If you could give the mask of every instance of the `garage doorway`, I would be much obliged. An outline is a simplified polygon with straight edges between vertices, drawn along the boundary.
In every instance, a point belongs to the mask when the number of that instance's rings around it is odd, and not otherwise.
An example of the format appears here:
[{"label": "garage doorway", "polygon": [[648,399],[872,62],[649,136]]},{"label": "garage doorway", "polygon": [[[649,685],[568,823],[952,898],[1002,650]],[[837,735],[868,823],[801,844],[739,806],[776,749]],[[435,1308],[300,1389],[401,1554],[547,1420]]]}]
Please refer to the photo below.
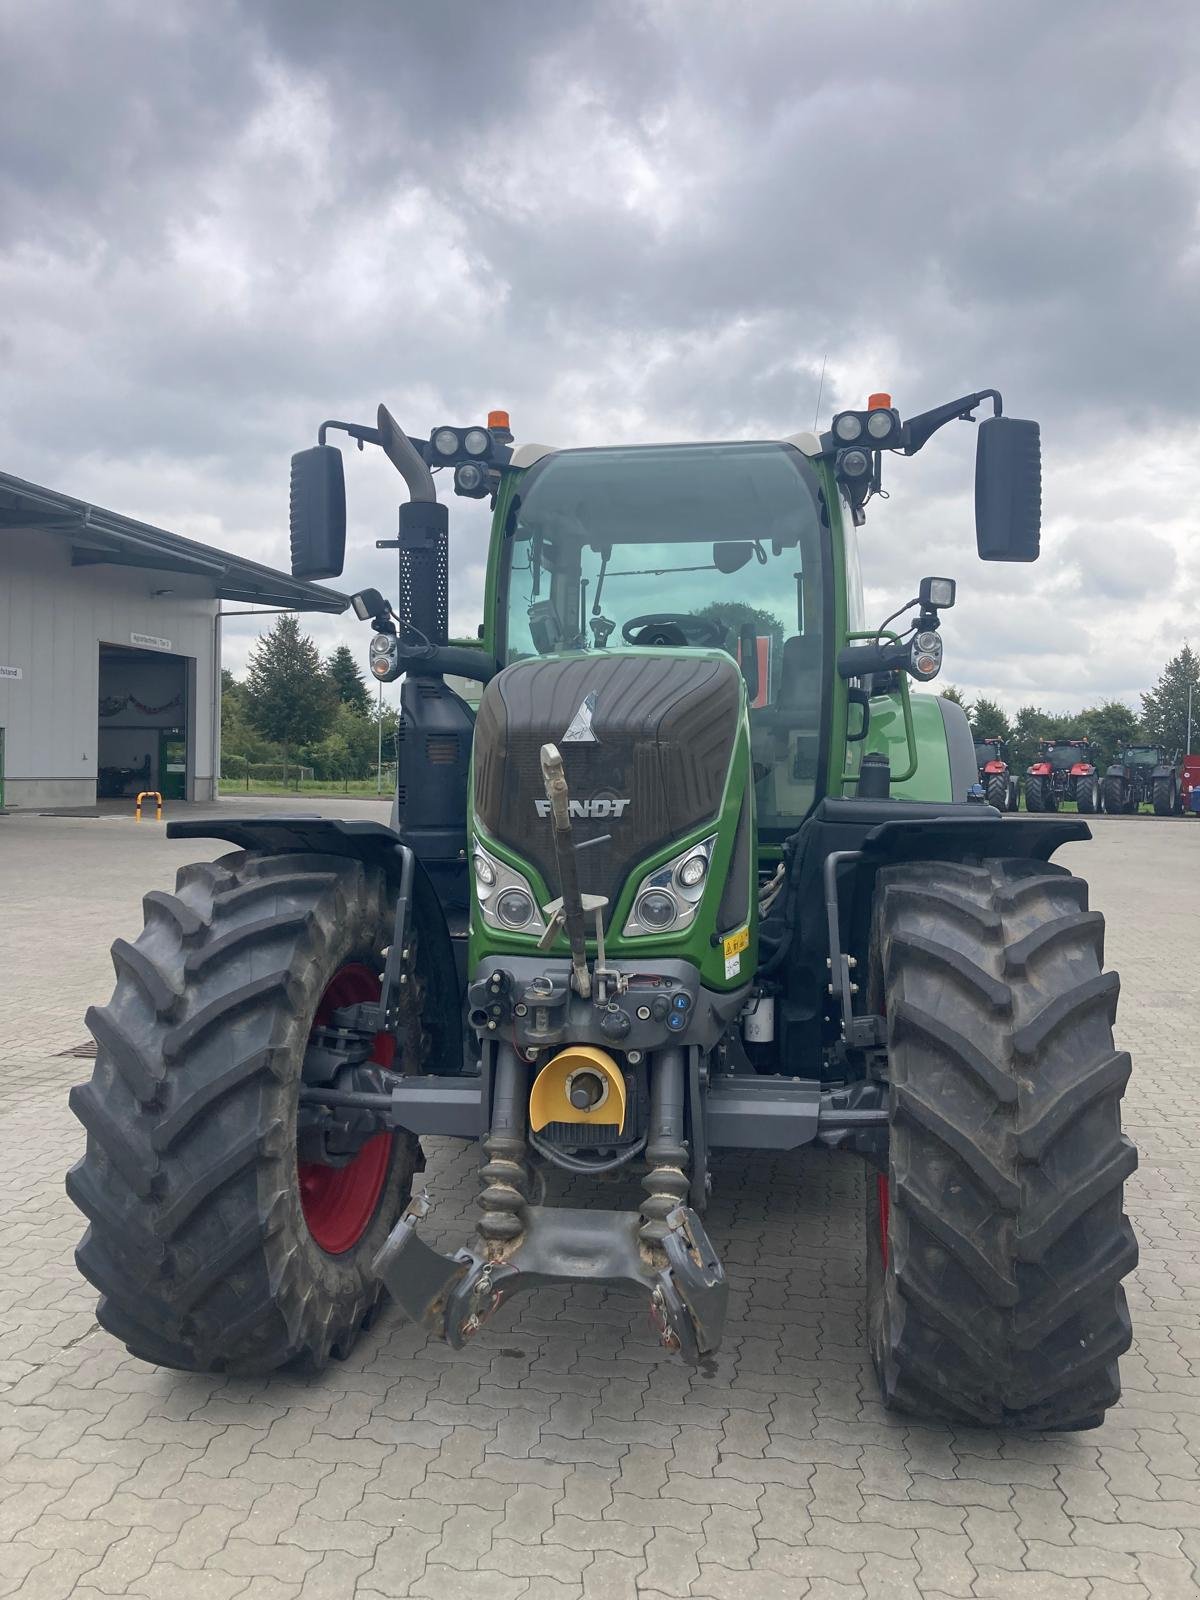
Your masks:
[{"label": "garage doorway", "polygon": [[190,658],[165,652],[101,643],[99,647],[99,674],[97,799],[132,798],[142,790],[158,790],[165,799],[187,799],[193,766],[188,710]]}]

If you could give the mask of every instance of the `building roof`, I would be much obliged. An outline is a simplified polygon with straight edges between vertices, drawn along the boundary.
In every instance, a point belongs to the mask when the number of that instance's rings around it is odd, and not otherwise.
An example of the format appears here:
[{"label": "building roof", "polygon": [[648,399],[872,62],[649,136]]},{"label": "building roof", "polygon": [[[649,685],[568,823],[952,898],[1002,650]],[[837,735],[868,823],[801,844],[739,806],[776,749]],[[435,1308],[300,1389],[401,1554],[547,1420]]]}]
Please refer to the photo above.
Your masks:
[{"label": "building roof", "polygon": [[59,535],[71,541],[71,566],[113,565],[189,574],[211,582],[215,597],[233,601],[281,607],[295,611],[341,613],[349,604],[348,597],[334,590],[296,578],[244,558],[72,498],[0,472],[0,531],[33,530]]}]

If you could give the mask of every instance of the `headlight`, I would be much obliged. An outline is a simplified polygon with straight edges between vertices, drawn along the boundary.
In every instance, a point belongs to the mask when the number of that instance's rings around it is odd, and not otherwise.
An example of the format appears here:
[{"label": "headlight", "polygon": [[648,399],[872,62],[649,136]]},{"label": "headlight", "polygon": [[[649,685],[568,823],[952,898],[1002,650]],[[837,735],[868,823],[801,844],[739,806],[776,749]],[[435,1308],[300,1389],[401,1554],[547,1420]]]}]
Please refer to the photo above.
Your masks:
[{"label": "headlight", "polygon": [[503,926],[517,930],[527,927],[536,915],[536,907],[530,893],[526,889],[509,887],[500,892],[496,897],[495,906],[495,914],[497,919]]},{"label": "headlight", "polygon": [[491,854],[475,839],[472,850],[476,898],[485,924],[493,929],[539,936],[545,930],[545,922],[539,910],[530,883],[521,873]]},{"label": "headlight", "polygon": [[676,877],[679,884],[685,888],[694,888],[702,883],[707,873],[708,863],[707,855],[702,852],[698,852],[684,859],[677,870]]},{"label": "headlight", "polygon": [[458,433],[453,429],[447,427],[435,430],[432,436],[433,449],[440,455],[449,458],[457,454],[460,448],[460,441]]},{"label": "headlight", "polygon": [[462,462],[455,467],[454,484],[456,493],[468,497],[481,498],[489,492],[489,468],[481,462]]},{"label": "headlight", "polygon": [[490,448],[491,440],[490,434],[485,430],[477,428],[467,430],[463,439],[463,447],[470,456],[483,456],[487,454]]},{"label": "headlight", "polygon": [[495,868],[490,859],[477,848],[474,857],[474,867],[477,881],[481,888],[489,889],[495,886],[497,876]]},{"label": "headlight", "polygon": [[691,924],[702,900],[712,853],[717,838],[714,834],[648,874],[641,882],[623,929],[625,936],[642,936],[680,930]]},{"label": "headlight", "polygon": [[858,439],[862,435],[863,427],[861,417],[851,411],[839,415],[833,420],[832,430],[835,438],[842,443],[849,443]]},{"label": "headlight", "polygon": [[880,440],[889,437],[893,430],[894,420],[891,410],[879,409],[869,413],[867,421],[867,430],[873,439]]},{"label": "headlight", "polygon": [[650,888],[643,891],[637,898],[634,914],[646,929],[656,931],[670,927],[677,920],[678,910],[676,901],[668,891],[658,888]]},{"label": "headlight", "polygon": [[841,450],[836,457],[836,470],[839,477],[847,479],[855,479],[867,474],[871,467],[871,458],[868,452],[860,448]]}]

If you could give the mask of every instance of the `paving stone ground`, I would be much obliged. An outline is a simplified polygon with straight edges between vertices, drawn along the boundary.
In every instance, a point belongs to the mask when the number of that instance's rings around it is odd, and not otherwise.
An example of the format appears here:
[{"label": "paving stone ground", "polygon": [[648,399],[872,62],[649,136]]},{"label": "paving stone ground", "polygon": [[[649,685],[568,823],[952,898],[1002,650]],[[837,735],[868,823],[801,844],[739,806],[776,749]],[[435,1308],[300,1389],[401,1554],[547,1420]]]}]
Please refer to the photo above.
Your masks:
[{"label": "paving stone ground", "polygon": [[[15,815],[0,819],[0,1590],[32,1600],[129,1594],[163,1600],[333,1600],[407,1595],[470,1600],[729,1600],[977,1597],[981,1600],[1163,1600],[1196,1595],[1200,1541],[1200,822],[1098,818],[1095,839],[1058,857],[1091,878],[1094,904],[1109,915],[1108,959],[1124,976],[1119,1033],[1136,1061],[1126,1120],[1142,1154],[1128,1197],[1143,1256],[1130,1290],[1136,1342],[1123,1364],[1125,1396],[1100,1430],[1071,1436],[960,1431],[893,1418],[881,1411],[862,1338],[862,1182],[854,1159],[810,1152],[781,1161],[722,1160],[709,1225],[734,1283],[729,1332],[714,1378],[695,1375],[656,1348],[636,1299],[584,1289],[544,1293],[509,1306],[476,1344],[457,1356],[388,1312],[351,1358],[316,1380],[239,1381],[174,1374],[136,1361],[94,1324],[92,1293],[71,1262],[81,1221],[63,1195],[63,1174],[83,1146],[65,1092],[90,1066],[59,1053],[84,1041],[84,1006],[109,992],[108,941],[138,931],[142,890],[171,884],[176,863],[222,849],[168,844],[155,823]],[[474,1191],[473,1154],[447,1141],[431,1148],[428,1176],[444,1241],[465,1241]],[[325,809],[378,817],[378,809],[351,803]]]}]

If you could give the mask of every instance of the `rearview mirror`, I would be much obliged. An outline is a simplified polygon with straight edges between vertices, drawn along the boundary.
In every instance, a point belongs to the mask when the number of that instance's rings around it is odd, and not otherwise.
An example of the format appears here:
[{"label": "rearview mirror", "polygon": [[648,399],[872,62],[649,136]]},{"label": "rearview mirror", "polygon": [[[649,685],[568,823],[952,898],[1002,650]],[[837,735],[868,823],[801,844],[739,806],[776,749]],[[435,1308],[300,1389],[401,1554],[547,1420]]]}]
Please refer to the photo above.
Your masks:
[{"label": "rearview mirror", "polygon": [[983,421],[978,428],[975,496],[978,555],[985,561],[1032,561],[1038,558],[1040,545],[1041,478],[1039,425],[1035,422],[996,415]]},{"label": "rearview mirror", "polygon": [[754,552],[753,545],[748,542],[722,542],[713,544],[713,563],[719,571],[725,574],[731,574],[741,569],[751,560]]},{"label": "rearview mirror", "polygon": [[292,577],[311,580],[338,577],[343,571],[345,546],[346,510],[342,454],[335,446],[319,445],[293,455],[291,462],[289,529]]}]

